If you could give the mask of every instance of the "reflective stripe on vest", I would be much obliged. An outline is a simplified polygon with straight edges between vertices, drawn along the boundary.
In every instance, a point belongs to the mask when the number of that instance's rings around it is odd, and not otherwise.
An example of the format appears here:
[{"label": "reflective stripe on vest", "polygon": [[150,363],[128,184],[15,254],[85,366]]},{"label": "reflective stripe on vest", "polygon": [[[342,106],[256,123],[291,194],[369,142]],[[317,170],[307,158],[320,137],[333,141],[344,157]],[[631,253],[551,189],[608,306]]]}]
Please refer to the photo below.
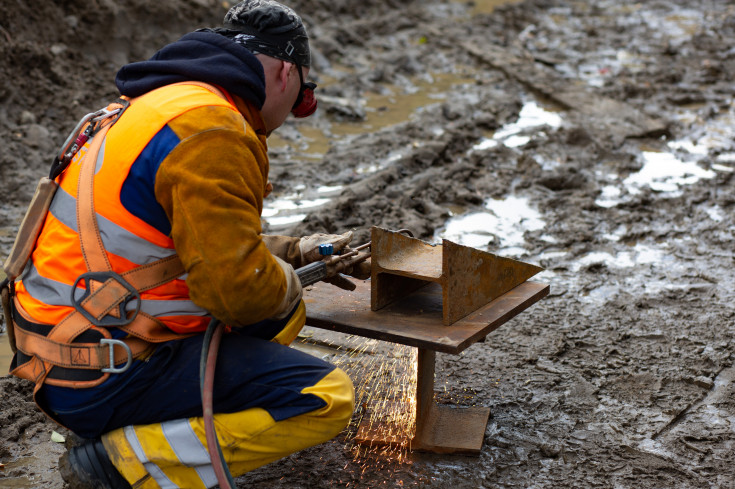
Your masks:
[{"label": "reflective stripe on vest", "polygon": [[[138,264],[148,263],[175,254],[175,250],[158,246],[124,229],[97,213],[97,219],[101,236],[105,249],[111,253],[127,259],[133,263]],[[50,208],[50,214],[60,222],[74,231],[78,233],[76,218],[76,199],[67,193],[64,189],[60,188],[57,192]]]},{"label": "reflective stripe on vest", "polygon": [[[107,258],[114,271],[120,274],[137,267],[175,254],[173,240],[126,210],[120,201],[120,192],[132,165],[151,139],[170,121],[187,111],[204,106],[224,106],[238,112],[231,102],[200,86],[181,84],[161,88],[137,98],[109,131],[101,146],[95,165],[94,192],[94,207],[100,234]],[[87,270],[80,246],[77,225],[77,188],[82,158],[86,154],[93,139],[89,139],[60,178],[60,186],[54,198],[26,273],[17,284],[17,299],[28,314],[40,322],[48,324],[57,324],[73,310],[71,306],[71,289],[76,279]],[[190,301],[188,288],[182,276],[141,293],[141,310],[159,319],[176,333],[192,333],[204,330],[209,321],[208,312]]]},{"label": "reflective stripe on vest", "polygon": [[[69,305],[72,286],[59,282],[41,277],[33,265],[27,269],[24,281],[26,285],[26,290],[36,299],[48,305],[59,306]],[[168,316],[183,316],[187,315],[206,316],[208,312],[188,300],[148,300],[142,299],[140,310],[155,317]],[[78,288],[75,291],[75,296],[79,301],[84,293],[84,289]],[[132,303],[128,303],[126,310],[132,311],[136,306]]]}]

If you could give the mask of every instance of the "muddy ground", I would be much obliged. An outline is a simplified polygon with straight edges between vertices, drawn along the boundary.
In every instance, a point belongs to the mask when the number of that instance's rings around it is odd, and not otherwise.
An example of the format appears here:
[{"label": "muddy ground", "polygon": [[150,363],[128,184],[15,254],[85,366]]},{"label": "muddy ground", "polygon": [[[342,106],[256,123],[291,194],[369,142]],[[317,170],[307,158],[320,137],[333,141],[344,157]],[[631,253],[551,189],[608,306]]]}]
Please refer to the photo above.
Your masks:
[{"label": "muddy ground", "polygon": [[[538,279],[551,284],[551,295],[458,356],[438,354],[436,401],[441,404],[486,406],[492,409],[481,454],[476,457],[412,454],[401,460],[355,460],[344,436],[238,478],[241,487],[428,487],[447,488],[510,487],[735,488],[735,413],[733,232],[735,143],[735,6],[724,0],[615,2],[610,0],[535,0],[489,8],[489,3],[303,0],[291,2],[304,14],[316,54],[313,72],[323,97],[316,117],[286,124],[271,150],[274,199],[300,191],[299,198],[314,199],[320,186],[337,187],[329,202],[308,214],[303,223],[268,226],[271,231],[293,234],[356,229],[358,242],[366,239],[370,225],[410,229],[427,242],[435,240],[449,217],[480,211],[497,199],[524,198],[543,224],[526,228],[520,248],[506,248],[502,231],[480,230],[487,241],[475,246],[546,267]],[[0,210],[0,256],[6,256],[26,202],[75,120],[115,97],[113,74],[125,62],[146,58],[159,46],[197,27],[215,24],[224,14],[223,2],[206,0],[40,2],[0,1]],[[0,487],[64,487],[55,466],[63,446],[48,439],[55,428],[33,409],[27,383],[0,377]],[[389,125],[373,122],[409,98],[448,78],[456,80],[406,118]],[[482,145],[515,122],[530,103],[550,111],[561,123],[527,127],[510,139]],[[662,174],[689,163],[681,180],[640,182],[652,167]]]}]

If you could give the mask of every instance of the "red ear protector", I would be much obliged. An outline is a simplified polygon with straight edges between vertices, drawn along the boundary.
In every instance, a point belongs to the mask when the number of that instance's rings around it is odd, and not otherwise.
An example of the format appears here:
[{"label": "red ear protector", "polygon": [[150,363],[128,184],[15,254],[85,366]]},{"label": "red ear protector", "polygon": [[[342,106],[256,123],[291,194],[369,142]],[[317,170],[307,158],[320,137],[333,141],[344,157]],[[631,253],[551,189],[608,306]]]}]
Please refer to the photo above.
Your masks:
[{"label": "red ear protector", "polygon": [[314,83],[304,83],[304,81],[301,66],[297,64],[297,67],[301,83],[299,94],[291,112],[296,118],[304,118],[310,116],[316,111],[317,105],[317,101],[314,94],[314,89],[318,86]]}]

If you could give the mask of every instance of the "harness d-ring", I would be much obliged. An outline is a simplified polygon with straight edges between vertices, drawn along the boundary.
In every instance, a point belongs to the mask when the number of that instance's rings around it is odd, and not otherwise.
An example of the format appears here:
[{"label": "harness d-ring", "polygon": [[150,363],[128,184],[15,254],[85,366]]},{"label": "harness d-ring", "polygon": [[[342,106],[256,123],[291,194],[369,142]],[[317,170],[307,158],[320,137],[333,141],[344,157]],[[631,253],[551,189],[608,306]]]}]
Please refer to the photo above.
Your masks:
[{"label": "harness d-ring", "polygon": [[[109,345],[109,367],[101,368],[101,371],[107,373],[122,373],[128,370],[133,360],[132,352],[129,346],[122,340],[104,338],[100,340],[100,345]],[[114,350],[114,346],[119,346],[123,348],[127,357],[125,365],[121,367],[115,367]]]}]

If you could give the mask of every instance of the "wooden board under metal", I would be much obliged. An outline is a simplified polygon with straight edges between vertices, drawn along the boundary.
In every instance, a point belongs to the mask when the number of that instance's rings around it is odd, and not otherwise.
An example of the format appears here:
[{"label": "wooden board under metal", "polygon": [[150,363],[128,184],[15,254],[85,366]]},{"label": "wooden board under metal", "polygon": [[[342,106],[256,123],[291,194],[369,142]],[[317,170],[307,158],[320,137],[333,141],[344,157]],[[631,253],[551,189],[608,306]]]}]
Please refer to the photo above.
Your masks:
[{"label": "wooden board under metal", "polygon": [[319,283],[306,289],[304,295],[309,326],[447,353],[457,354],[476,342],[485,338],[488,334],[544,297],[549,294],[549,285],[530,281],[525,282],[449,326],[442,324],[442,289],[438,284],[432,283],[412,293],[399,302],[391,304],[377,311],[371,310],[371,281],[356,281],[357,289],[350,292],[325,283]]}]

